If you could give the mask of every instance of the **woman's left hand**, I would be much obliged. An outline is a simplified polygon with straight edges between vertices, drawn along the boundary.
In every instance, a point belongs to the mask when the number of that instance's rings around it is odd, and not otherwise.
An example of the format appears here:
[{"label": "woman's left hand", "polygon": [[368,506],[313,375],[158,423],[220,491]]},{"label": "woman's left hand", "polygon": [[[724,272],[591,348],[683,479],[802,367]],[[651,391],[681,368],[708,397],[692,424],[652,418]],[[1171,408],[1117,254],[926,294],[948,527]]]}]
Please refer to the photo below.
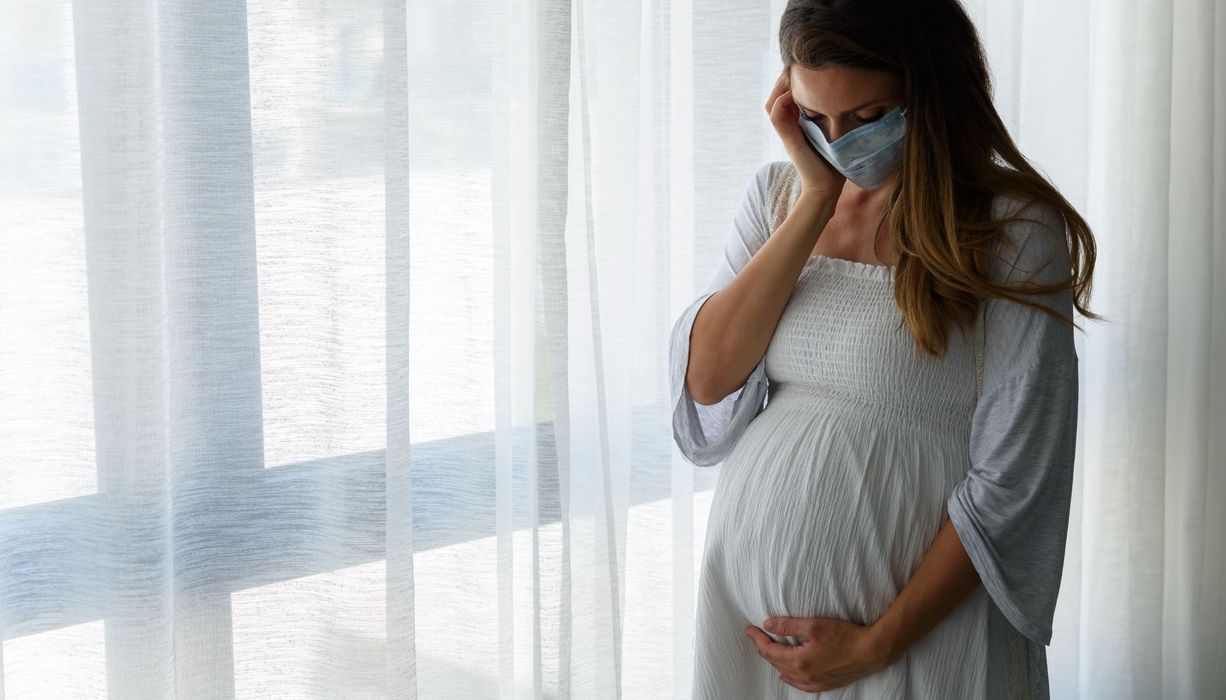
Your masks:
[{"label": "woman's left hand", "polygon": [[775,635],[801,637],[802,644],[791,645],[775,641],[760,628],[750,625],[744,630],[758,648],[758,653],[780,672],[780,680],[796,688],[809,692],[817,692],[841,687],[889,665],[888,651],[871,627],[833,618],[812,618],[772,617],[764,621],[764,627]]}]

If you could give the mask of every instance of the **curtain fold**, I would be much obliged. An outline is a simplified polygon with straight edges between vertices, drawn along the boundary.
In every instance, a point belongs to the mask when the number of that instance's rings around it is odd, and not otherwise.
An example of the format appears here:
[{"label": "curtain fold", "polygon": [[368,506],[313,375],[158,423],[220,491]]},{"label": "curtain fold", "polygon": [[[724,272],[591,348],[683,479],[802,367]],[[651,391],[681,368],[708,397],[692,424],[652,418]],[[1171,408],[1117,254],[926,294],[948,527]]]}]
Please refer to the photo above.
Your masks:
[{"label": "curtain fold", "polygon": [[[714,265],[745,181],[763,162],[786,158],[762,107],[779,68],[776,34],[784,3],[539,0],[445,4],[388,0],[8,2],[0,14],[0,698],[690,697],[696,576],[717,469],[694,469],[672,445],[665,360],[668,328]],[[1095,228],[1099,255],[1091,304],[1108,322],[1077,320],[1081,377],[1077,472],[1062,586],[1048,658],[1052,697],[1201,698],[1226,694],[1226,266],[1226,1],[965,0],[987,47],[998,108],[1021,148]]]}]

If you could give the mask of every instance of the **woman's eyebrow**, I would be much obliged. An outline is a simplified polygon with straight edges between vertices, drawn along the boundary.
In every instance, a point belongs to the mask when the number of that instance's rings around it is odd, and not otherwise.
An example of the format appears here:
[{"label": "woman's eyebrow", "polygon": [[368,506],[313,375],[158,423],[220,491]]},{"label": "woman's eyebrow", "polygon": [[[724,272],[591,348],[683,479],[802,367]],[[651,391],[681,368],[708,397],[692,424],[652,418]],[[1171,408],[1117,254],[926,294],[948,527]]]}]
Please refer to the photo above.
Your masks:
[{"label": "woman's eyebrow", "polygon": [[[879,99],[875,99],[864,103],[842,113],[841,116],[845,116],[851,113],[873,104],[882,101]],[[793,100],[797,106],[807,111],[820,115],[820,113],[796,102],[793,97]]]}]

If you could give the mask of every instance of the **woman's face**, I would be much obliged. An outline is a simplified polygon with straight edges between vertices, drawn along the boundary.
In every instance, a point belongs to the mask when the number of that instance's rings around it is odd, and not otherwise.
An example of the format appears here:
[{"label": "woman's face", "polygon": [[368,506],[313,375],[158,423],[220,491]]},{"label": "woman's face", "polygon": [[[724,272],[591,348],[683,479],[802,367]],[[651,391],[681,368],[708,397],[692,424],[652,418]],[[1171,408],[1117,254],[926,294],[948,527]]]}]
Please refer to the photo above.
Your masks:
[{"label": "woman's face", "polygon": [[899,79],[889,72],[838,66],[828,66],[818,69],[793,65],[788,67],[791,95],[801,112],[820,128],[828,141],[832,143],[848,132],[878,119],[895,107],[903,105]]}]

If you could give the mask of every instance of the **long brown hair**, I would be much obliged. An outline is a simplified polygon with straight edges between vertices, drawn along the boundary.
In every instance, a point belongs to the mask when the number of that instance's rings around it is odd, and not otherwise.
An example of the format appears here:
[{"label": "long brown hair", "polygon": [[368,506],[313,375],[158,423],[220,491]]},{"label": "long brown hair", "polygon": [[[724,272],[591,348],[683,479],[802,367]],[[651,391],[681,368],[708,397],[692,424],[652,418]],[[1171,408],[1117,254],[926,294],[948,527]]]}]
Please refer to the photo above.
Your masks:
[{"label": "long brown hair", "polygon": [[[982,297],[1007,298],[1077,324],[1045,305],[1017,296],[1074,289],[1074,308],[1086,318],[1103,319],[1088,309],[1096,251],[1093,234],[1085,220],[1048,180],[1032,166],[1017,148],[991,101],[992,89],[985,55],[975,27],[957,0],[789,0],[780,20],[779,43],[786,76],[793,64],[812,69],[833,65],[892,72],[902,82],[908,124],[899,176],[889,195],[885,215],[899,259],[895,273],[894,297],[921,351],[940,356],[947,350],[951,322],[965,331],[972,327]],[[998,285],[986,274],[993,245],[1011,242],[1003,233],[1004,223],[1026,219],[1017,215],[993,219],[992,198],[1002,194],[1017,197],[1027,204],[1042,202],[1060,213],[1066,223],[1071,269],[1063,284]]]}]

